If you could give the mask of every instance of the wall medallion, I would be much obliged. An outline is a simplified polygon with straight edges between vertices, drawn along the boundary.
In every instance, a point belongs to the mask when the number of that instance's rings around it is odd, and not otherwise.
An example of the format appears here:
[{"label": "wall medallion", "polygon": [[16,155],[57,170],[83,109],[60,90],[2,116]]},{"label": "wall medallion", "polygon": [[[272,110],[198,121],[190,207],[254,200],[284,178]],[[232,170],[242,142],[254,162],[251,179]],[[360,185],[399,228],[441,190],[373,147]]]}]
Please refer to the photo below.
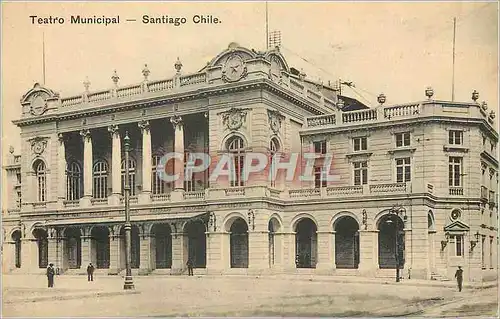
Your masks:
[{"label": "wall medallion", "polygon": [[232,54],[227,60],[223,67],[222,72],[222,77],[223,81],[228,82],[236,82],[238,81],[247,75],[247,68],[241,56],[237,54]]}]

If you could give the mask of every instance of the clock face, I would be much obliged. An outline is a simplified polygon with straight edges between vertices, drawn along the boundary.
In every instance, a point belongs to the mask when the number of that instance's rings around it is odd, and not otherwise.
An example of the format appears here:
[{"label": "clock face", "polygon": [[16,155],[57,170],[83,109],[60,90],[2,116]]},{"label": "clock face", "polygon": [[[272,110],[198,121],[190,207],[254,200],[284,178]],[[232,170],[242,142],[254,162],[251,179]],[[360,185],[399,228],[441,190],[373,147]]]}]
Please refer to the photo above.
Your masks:
[{"label": "clock face", "polygon": [[277,57],[272,57],[271,60],[271,67],[270,69],[272,80],[275,80],[279,78],[281,74],[281,64]]},{"label": "clock face", "polygon": [[224,67],[223,71],[223,75],[226,81],[227,81],[231,82],[240,80],[246,73],[246,68],[242,59],[239,55],[232,55],[232,56],[228,58]]},{"label": "clock face", "polygon": [[36,115],[40,115],[44,113],[47,107],[45,99],[45,95],[41,93],[39,93],[32,99],[31,104],[31,109],[33,114]]},{"label": "clock face", "polygon": [[460,211],[456,210],[454,210],[453,212],[452,210],[451,216],[452,220],[458,220],[456,219],[460,218]]}]

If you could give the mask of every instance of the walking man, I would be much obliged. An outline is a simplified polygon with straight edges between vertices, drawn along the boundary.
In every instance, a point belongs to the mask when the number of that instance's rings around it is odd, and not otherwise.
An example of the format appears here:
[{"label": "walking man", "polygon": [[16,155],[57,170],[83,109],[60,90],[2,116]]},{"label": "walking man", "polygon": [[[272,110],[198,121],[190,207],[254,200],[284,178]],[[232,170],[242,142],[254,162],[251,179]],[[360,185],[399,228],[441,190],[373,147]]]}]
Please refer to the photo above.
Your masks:
[{"label": "walking man", "polygon": [[88,267],[87,268],[88,281],[93,281],[94,265],[93,267],[92,263],[89,263]]},{"label": "walking man", "polygon": [[463,277],[463,269],[462,271],[461,266],[458,266],[458,268],[455,274],[455,279],[456,277],[459,291],[460,293],[462,289]]},{"label": "walking man", "polygon": [[193,276],[193,262],[191,258],[189,257],[187,261],[188,272],[188,276]]},{"label": "walking man", "polygon": [[53,287],[54,283],[55,270],[53,266],[53,262],[52,264],[51,262],[47,268],[47,269],[46,273],[48,281],[48,287],[51,288]]}]

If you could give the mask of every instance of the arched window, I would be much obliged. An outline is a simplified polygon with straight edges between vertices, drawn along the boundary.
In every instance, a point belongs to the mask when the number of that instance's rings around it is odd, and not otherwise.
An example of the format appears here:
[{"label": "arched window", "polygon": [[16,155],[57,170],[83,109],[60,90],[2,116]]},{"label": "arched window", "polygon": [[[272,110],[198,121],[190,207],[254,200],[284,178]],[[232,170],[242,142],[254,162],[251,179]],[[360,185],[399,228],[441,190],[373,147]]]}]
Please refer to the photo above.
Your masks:
[{"label": "arched window", "polygon": [[[136,164],[135,160],[129,158],[129,177],[130,195],[133,196],[136,194],[135,185],[136,185],[135,181],[136,181],[135,177],[136,173]],[[125,160],[123,160],[121,164],[121,178],[122,190],[122,194],[124,194],[125,178],[126,173],[125,168]]]},{"label": "arched window", "polygon": [[[279,146],[279,142],[276,138],[272,138],[270,141],[269,149],[270,153],[270,163],[272,163],[274,155],[279,152],[280,147]],[[270,185],[271,187],[275,187],[276,185],[276,177],[272,175],[273,173],[273,167],[271,166],[269,171],[270,177]]]},{"label": "arched window", "polygon": [[46,180],[47,182],[46,174],[46,166],[44,161],[40,160],[38,160],[38,161],[34,163],[34,166],[37,184],[37,200],[38,202],[42,202],[46,201]]},{"label": "arched window", "polygon": [[107,198],[108,176],[109,172],[108,171],[108,165],[106,161],[102,160],[98,160],[94,165],[93,170],[93,198]]},{"label": "arched window", "polygon": [[244,186],[244,181],[242,180],[242,176],[244,161],[244,146],[245,148],[244,142],[242,138],[238,136],[233,136],[228,140],[227,145],[227,149],[229,153],[233,156],[234,163],[234,167],[235,177],[231,178],[230,185],[233,186]]},{"label": "arched window", "polygon": [[162,194],[166,193],[168,184],[161,178],[162,172],[165,173],[165,169],[164,167],[158,167],[158,166],[161,162],[161,156],[157,155],[153,155],[152,160],[152,176],[151,180],[152,182],[152,194]]},{"label": "arched window", "polygon": [[67,189],[66,200],[79,200],[82,195],[82,180],[81,169],[80,165],[76,162],[71,162],[68,166],[66,171],[67,179]]}]

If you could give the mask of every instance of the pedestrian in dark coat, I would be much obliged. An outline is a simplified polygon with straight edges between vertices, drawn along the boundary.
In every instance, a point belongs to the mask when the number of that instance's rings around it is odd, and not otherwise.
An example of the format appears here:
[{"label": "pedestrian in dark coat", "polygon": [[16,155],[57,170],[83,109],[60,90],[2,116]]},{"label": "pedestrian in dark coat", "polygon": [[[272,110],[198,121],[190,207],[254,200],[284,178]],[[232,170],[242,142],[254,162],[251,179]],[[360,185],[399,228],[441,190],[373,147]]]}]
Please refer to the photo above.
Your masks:
[{"label": "pedestrian in dark coat", "polygon": [[193,262],[191,258],[188,258],[186,265],[187,265],[188,269],[188,276],[193,276]]},{"label": "pedestrian in dark coat", "polygon": [[460,293],[462,289],[463,277],[463,269],[462,271],[461,266],[458,266],[458,268],[455,274],[455,278],[457,279],[457,283],[459,291]]},{"label": "pedestrian in dark coat", "polygon": [[51,262],[47,268],[47,269],[46,273],[48,281],[48,287],[50,288],[54,286],[54,282],[55,270],[53,266],[53,262],[52,264]]},{"label": "pedestrian in dark coat", "polygon": [[92,263],[89,263],[88,267],[87,268],[88,281],[93,281],[94,265],[93,267]]}]

